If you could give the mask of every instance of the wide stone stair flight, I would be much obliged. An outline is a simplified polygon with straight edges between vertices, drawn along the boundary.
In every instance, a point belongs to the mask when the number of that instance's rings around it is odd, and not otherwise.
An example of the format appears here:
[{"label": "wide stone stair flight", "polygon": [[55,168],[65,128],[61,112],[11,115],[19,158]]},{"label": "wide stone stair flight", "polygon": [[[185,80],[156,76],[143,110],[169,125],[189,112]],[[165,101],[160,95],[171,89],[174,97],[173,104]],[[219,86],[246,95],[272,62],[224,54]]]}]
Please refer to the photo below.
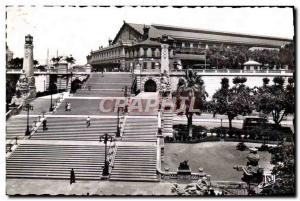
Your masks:
[{"label": "wide stone stair flight", "polygon": [[125,125],[122,137],[122,141],[137,142],[156,142],[157,138],[156,134],[157,134],[158,129],[158,125],[157,118],[141,118],[135,117],[137,118],[126,118]]},{"label": "wide stone stair flight", "polygon": [[100,73],[92,73],[90,77],[84,85],[85,86],[81,89],[77,90],[75,96],[99,97],[123,97],[124,95],[125,85],[127,88],[127,94],[130,94],[131,85],[132,81],[131,74],[129,73],[112,73],[114,74],[104,73],[103,75]]},{"label": "wide stone stair flight", "polygon": [[118,146],[116,155],[114,161],[114,165],[110,176],[110,180],[117,181],[152,181],[154,182],[159,180],[156,173],[156,148],[153,146]]},{"label": "wide stone stair flight", "polygon": [[117,118],[91,118],[91,123],[89,128],[86,127],[86,118],[68,117],[47,117],[47,125],[48,129],[44,131],[43,130],[42,126],[40,126],[36,133],[30,138],[33,140],[63,140],[86,141],[99,141],[99,136],[107,133],[111,135],[115,134],[117,130]]},{"label": "wide stone stair flight", "polygon": [[83,180],[99,180],[102,173],[102,168],[104,164],[104,146],[78,145],[60,145],[38,144],[23,144],[18,147],[6,161],[6,178],[22,178],[55,179],[70,179],[70,171],[72,167],[75,173],[76,179]]}]

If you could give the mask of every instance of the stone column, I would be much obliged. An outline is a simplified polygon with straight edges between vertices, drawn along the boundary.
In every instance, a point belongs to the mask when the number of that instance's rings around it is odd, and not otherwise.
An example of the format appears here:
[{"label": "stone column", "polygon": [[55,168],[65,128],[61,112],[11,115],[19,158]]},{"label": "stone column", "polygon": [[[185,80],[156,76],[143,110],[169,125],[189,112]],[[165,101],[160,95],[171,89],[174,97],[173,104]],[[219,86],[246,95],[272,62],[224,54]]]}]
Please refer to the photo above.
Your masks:
[{"label": "stone column", "polygon": [[165,70],[168,74],[169,72],[169,50],[168,52],[169,45],[167,44],[161,44],[161,72],[162,74]]},{"label": "stone column", "polygon": [[28,36],[25,36],[24,56],[23,63],[23,69],[25,73],[26,77],[30,77],[34,75],[33,68],[33,46],[32,41],[33,43],[33,37],[30,35],[26,35]]}]

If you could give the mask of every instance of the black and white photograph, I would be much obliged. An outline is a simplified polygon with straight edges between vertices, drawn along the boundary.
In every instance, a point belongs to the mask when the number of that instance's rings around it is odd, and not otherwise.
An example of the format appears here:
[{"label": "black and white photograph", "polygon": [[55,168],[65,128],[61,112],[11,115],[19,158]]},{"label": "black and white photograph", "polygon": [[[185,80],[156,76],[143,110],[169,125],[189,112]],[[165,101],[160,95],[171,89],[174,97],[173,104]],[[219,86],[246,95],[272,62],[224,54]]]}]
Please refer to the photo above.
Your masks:
[{"label": "black and white photograph", "polygon": [[6,96],[5,142],[5,192],[7,197],[24,196],[136,196],[207,197],[266,197],[296,196],[296,43],[296,18],[297,9],[293,6],[230,6],[216,7],[212,6],[106,5],[33,5],[17,5],[6,3],[5,8],[5,68]]}]

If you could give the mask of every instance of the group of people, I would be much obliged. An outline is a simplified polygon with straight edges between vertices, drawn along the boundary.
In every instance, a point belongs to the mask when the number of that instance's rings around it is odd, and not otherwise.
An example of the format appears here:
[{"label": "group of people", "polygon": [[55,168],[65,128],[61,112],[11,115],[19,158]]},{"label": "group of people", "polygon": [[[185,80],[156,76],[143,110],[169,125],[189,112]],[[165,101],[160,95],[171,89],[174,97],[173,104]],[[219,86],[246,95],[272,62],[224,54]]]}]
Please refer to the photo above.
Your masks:
[{"label": "group of people", "polygon": [[71,111],[71,103],[70,102],[66,102],[65,107],[65,111]]}]

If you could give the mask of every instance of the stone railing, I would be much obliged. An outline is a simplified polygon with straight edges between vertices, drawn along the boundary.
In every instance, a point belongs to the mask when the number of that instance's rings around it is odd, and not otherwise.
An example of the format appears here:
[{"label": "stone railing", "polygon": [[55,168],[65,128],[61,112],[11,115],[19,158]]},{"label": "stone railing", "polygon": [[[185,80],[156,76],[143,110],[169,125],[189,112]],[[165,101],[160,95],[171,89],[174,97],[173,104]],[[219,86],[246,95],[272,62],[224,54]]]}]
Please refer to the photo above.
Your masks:
[{"label": "stone railing", "polygon": [[249,70],[231,69],[194,69],[192,70],[198,73],[222,73],[229,74],[233,73],[242,74],[290,74],[294,72],[291,70]]},{"label": "stone railing", "polygon": [[14,107],[6,113],[6,120],[8,120],[11,116],[19,114],[19,113],[22,109],[22,104],[16,107]]},{"label": "stone railing", "polygon": [[[37,74],[72,74],[70,73],[77,74],[90,74],[91,72],[91,70],[89,69],[78,69],[66,71],[60,71],[57,69],[48,69],[44,70],[38,69],[34,69],[34,73]],[[11,74],[23,74],[26,72],[22,69],[6,69],[6,73]]]},{"label": "stone railing", "polygon": [[109,147],[108,153],[110,153],[109,156],[109,175],[110,175],[114,166],[114,162],[117,151],[117,145],[114,141],[112,146],[111,143]]},{"label": "stone railing", "polygon": [[160,179],[160,180],[175,181],[173,182],[180,180],[186,180],[191,182],[194,181],[198,181],[198,180],[203,178],[206,177],[209,182],[210,180],[210,176],[203,172],[204,173],[192,173],[189,175],[183,175],[179,174],[176,172],[168,172],[157,169],[157,173]]}]

